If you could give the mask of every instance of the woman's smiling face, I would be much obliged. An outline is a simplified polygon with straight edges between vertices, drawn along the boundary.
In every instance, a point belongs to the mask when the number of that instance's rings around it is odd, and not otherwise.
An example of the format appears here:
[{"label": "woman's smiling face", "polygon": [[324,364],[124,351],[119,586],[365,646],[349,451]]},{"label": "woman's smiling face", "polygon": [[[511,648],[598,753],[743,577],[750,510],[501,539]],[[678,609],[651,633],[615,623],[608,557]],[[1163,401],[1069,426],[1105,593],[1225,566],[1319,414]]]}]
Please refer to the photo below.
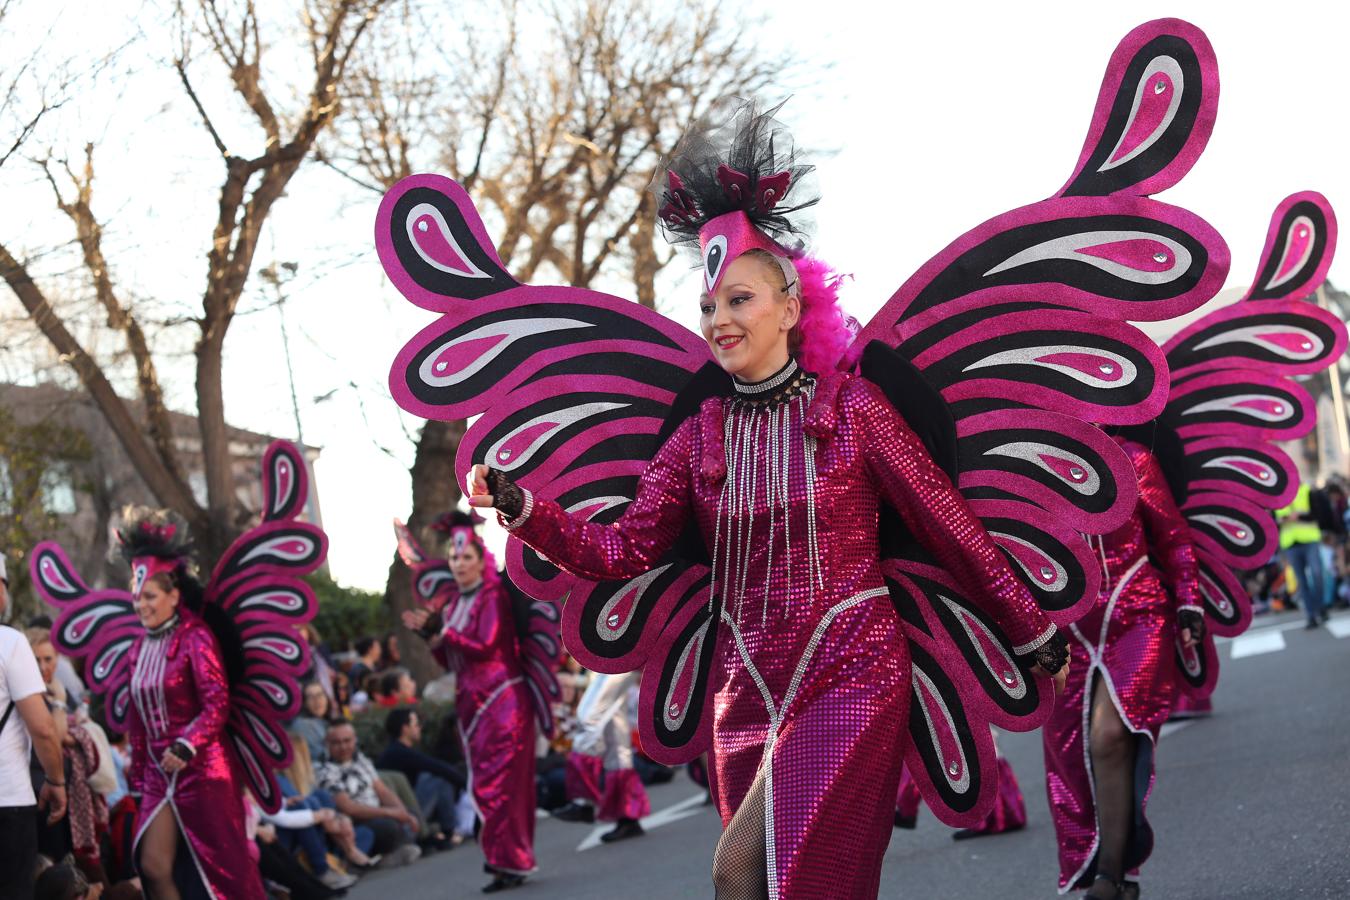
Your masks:
[{"label": "woman's smiling face", "polygon": [[788,362],[788,334],[799,319],[800,301],[786,293],[781,270],[755,253],[746,253],[729,263],[715,293],[700,298],[700,328],[716,360],[727,372],[746,382],[758,381],[770,376]]}]

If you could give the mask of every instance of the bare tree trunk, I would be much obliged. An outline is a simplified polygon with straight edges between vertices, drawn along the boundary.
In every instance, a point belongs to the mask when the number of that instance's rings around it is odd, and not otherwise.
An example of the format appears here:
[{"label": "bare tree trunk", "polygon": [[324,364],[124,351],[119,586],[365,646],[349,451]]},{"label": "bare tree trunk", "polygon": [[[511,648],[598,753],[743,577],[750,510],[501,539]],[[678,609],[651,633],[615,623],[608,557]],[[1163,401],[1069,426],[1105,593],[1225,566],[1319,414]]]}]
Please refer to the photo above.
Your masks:
[{"label": "bare tree trunk", "polygon": [[[413,505],[408,524],[412,534],[422,540],[427,527],[441,514],[453,509],[462,495],[454,467],[455,454],[466,429],[466,421],[428,421],[422,429],[411,470]],[[415,607],[416,601],[411,591],[409,570],[395,554],[388,576],[385,602],[394,614],[402,659],[420,685],[438,676],[440,670],[427,649],[425,642],[403,627],[400,613]]]}]

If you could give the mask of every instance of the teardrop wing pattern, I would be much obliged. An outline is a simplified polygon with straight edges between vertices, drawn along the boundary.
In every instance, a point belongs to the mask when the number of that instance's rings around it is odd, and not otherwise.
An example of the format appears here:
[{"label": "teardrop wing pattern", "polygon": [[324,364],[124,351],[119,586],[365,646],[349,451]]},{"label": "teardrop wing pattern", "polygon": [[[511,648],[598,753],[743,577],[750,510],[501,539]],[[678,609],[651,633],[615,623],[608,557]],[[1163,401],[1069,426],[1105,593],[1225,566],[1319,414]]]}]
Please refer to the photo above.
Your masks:
[{"label": "teardrop wing pattern", "polygon": [[992,766],[995,755],[988,725],[1017,730],[1036,728],[1048,718],[1055,698],[1051,680],[1033,673],[1017,660],[1007,639],[991,618],[965,597],[948,574],[940,568],[913,561],[888,560],[884,565],[888,585],[907,638],[912,665],[910,735],[905,764],[916,776],[916,784],[934,812],[944,823],[957,827],[975,827],[986,818],[998,792]]},{"label": "teardrop wing pattern", "polygon": [[[1100,578],[1082,535],[1106,533],[1127,519],[1137,501],[1137,486],[1127,458],[1091,425],[1144,423],[1162,413],[1169,381],[1162,351],[1130,322],[1168,319],[1196,309],[1219,291],[1229,268],[1228,246],[1203,218],[1147,196],[1177,183],[1194,164],[1212,132],[1219,88],[1215,55],[1205,35],[1187,22],[1167,18],[1143,24],[1124,37],[1111,58],[1081,155],[1071,177],[1054,197],[996,216],[956,240],[908,279],[859,334],[858,350],[874,339],[899,349],[951,406],[958,436],[958,486],[1048,616],[1063,626],[1094,601]],[[996,775],[986,725],[997,718],[1014,731],[1035,728],[1045,704],[1018,715],[999,704],[1007,698],[970,642],[982,632],[966,630],[969,618],[954,619],[950,579],[939,593],[931,559],[919,551],[910,559],[889,560],[892,593],[911,641],[916,687],[910,732],[916,744],[907,763],[925,797],[944,820],[970,824],[986,806]],[[963,695],[959,685],[980,684],[980,695]],[[992,623],[985,623],[1005,649],[1006,641]]]},{"label": "teardrop wing pattern", "polygon": [[520,643],[521,664],[536,712],[536,718],[542,733],[547,737],[554,736],[555,726],[553,704],[562,698],[557,676],[562,650],[560,639],[560,615],[556,605],[549,601],[531,601],[529,608],[529,614]]},{"label": "teardrop wing pattern", "polygon": [[217,562],[206,590],[204,602],[215,605],[227,615],[241,645],[243,668],[238,681],[231,684],[231,712],[226,724],[227,742],[260,805],[269,812],[280,808],[282,798],[274,772],[290,763],[291,749],[283,724],[297,713],[301,699],[298,680],[309,667],[309,648],[296,629],[313,618],[318,608],[313,592],[302,578],[320,567],[327,554],[327,537],[319,527],[294,518],[304,512],[308,499],[308,477],[300,451],[287,441],[275,441],[265,453],[263,467],[264,520],[238,537]]},{"label": "teardrop wing pattern", "polygon": [[1347,344],[1346,326],[1334,315],[1305,300],[1322,284],[1335,252],[1337,226],[1334,211],[1322,195],[1307,190],[1287,197],[1274,211],[1254,282],[1242,300],[1209,314],[1181,330],[1163,346],[1172,379],[1168,402],[1158,422],[1181,438],[1180,476],[1168,479],[1186,492],[1178,501],[1196,546],[1201,590],[1211,634],[1197,649],[1176,648],[1183,688],[1197,696],[1208,696],[1217,681],[1218,665],[1212,635],[1235,636],[1245,630],[1252,618],[1251,601],[1233,571],[1250,569],[1269,559],[1279,547],[1271,512],[1291,502],[1300,484],[1294,462],[1272,442],[1301,438],[1315,426],[1316,406],[1307,390],[1293,379],[1335,366]]},{"label": "teardrop wing pattern", "polygon": [[53,643],[63,655],[85,658],[85,678],[92,690],[105,696],[105,714],[108,725],[119,731],[126,731],[126,718],[130,705],[130,648],[144,630],[134,610],[134,598],[127,591],[115,589],[92,590],[86,585],[65,553],[56,543],[47,541],[36,546],[30,556],[30,569],[34,586],[45,601],[59,611],[52,630]]},{"label": "teardrop wing pattern", "polygon": [[[676,396],[711,358],[703,339],[636,303],[593,291],[560,286],[523,286],[507,275],[468,194],[455,182],[436,175],[416,175],[402,181],[384,197],[376,223],[376,247],[389,278],[411,302],[440,314],[398,354],[390,374],[391,391],[401,407],[421,417],[443,419],[477,417],[461,441],[456,461],[458,472],[483,461],[508,473],[514,481],[594,521],[611,521],[621,515],[634,495],[638,478],[659,446],[659,433]],[[507,576],[527,595],[547,604],[569,598],[567,645],[585,666],[601,671],[632,671],[671,642],[659,640],[683,594],[654,598],[647,575],[630,582],[593,584],[564,573],[513,539],[506,552]],[[600,620],[582,622],[569,611],[593,608],[592,598],[617,596],[640,582],[646,602],[659,602],[663,614],[629,622],[630,636],[644,639],[620,660],[590,651],[606,628]],[[680,576],[691,564],[671,557],[658,568],[672,577],[656,579],[660,590],[683,592],[698,575]],[[532,686],[537,702],[552,689],[543,681]],[[424,569],[427,593],[430,597],[436,573]],[[656,673],[664,661],[654,658],[648,667]],[[659,672],[643,679],[657,684]],[[687,733],[677,727],[666,736]]]}]

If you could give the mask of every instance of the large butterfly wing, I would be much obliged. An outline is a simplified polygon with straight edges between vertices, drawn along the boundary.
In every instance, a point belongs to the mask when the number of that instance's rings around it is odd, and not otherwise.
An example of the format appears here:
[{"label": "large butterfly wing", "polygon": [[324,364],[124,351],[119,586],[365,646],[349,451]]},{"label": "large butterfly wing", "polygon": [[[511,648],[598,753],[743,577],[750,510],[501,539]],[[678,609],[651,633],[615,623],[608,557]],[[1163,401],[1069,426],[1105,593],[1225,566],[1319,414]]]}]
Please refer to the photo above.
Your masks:
[{"label": "large butterfly wing", "polygon": [[116,589],[92,590],[86,585],[63,550],[53,542],[42,542],[34,549],[30,557],[30,568],[34,586],[43,598],[59,611],[52,630],[53,643],[62,654],[85,659],[85,679],[92,690],[105,696],[105,719],[115,730],[124,731],[131,700],[130,689],[131,673],[130,650],[144,630],[135,612],[134,599],[128,592]]},{"label": "large butterfly wing", "polygon": [[232,749],[256,799],[265,810],[276,811],[282,800],[274,772],[290,763],[291,747],[283,725],[299,710],[301,699],[298,681],[309,668],[309,648],[297,628],[312,619],[318,609],[314,594],[302,578],[319,567],[327,555],[327,537],[318,526],[297,519],[308,503],[308,481],[303,456],[293,444],[277,440],[266,452],[263,462],[263,521],[237,538],[216,563],[204,600],[225,616],[231,652],[240,653],[241,671],[230,687],[231,710],[226,725],[227,745]]},{"label": "large butterfly wing", "polygon": [[[1251,569],[1267,561],[1279,546],[1271,512],[1292,502],[1301,481],[1294,463],[1274,442],[1297,439],[1315,426],[1316,406],[1307,390],[1293,379],[1335,366],[1347,344],[1346,326],[1334,315],[1304,300],[1323,282],[1334,255],[1337,232],[1336,216],[1326,198],[1315,192],[1300,192],[1287,197],[1274,211],[1253,284],[1242,299],[1183,328],[1163,346],[1173,379],[1168,402],[1159,422],[1178,436],[1183,450],[1174,482],[1185,495],[1177,498],[1197,549],[1200,589],[1212,634],[1239,635],[1252,620],[1251,601],[1233,570]],[[1212,637],[1198,648],[1176,648],[1183,690],[1202,697],[1213,690],[1219,671]]]},{"label": "large butterfly wing", "polygon": [[[507,274],[467,193],[454,181],[435,175],[416,175],[402,181],[384,197],[376,223],[376,247],[389,278],[412,303],[441,314],[399,352],[390,375],[391,391],[402,408],[428,419],[475,418],[460,443],[456,464],[461,473],[482,462],[505,471],[515,482],[594,522],[613,522],[633,499],[638,477],[659,447],[660,433],[677,396],[710,359],[705,343],[696,335],[638,304],[593,291],[559,286],[522,286]],[[653,652],[674,652],[660,639],[679,603],[695,565],[672,556],[659,570],[629,582],[593,584],[563,573],[514,538],[508,543],[506,562],[509,579],[529,596],[547,603],[569,600],[564,615],[565,641],[584,666],[601,671],[629,671],[644,664]],[[660,608],[660,615],[640,615],[626,622],[625,635],[645,635],[637,651],[620,654],[623,668],[604,642],[614,603],[635,595]],[[581,619],[583,609],[600,617]]]},{"label": "large butterfly wing", "polygon": [[[957,239],[910,278],[861,331],[855,358],[871,339],[895,347],[951,405],[958,437],[957,485],[1051,620],[1066,625],[1094,601],[1100,577],[1081,534],[1105,534],[1126,520],[1138,499],[1133,470],[1124,454],[1092,425],[1149,422],[1163,411],[1169,380],[1163,354],[1131,321],[1163,320],[1194,310],[1219,291],[1228,272],[1229,250],[1215,230],[1195,214],[1148,197],[1178,182],[1197,160],[1212,130],[1218,95],[1217,63],[1204,33],[1179,20],[1159,20],[1137,27],[1120,43],[1110,61],[1085,144],[1072,175],[1056,196],[995,217]],[[1012,709],[988,648],[1010,649],[997,627],[975,628],[972,605],[954,596],[950,581],[933,575],[933,559],[918,553],[886,563],[914,659],[915,688],[909,768],[937,814],[953,824],[969,824],[992,803],[996,760],[986,735],[990,721],[1019,731],[1035,727],[1046,714],[1047,698]]]}]

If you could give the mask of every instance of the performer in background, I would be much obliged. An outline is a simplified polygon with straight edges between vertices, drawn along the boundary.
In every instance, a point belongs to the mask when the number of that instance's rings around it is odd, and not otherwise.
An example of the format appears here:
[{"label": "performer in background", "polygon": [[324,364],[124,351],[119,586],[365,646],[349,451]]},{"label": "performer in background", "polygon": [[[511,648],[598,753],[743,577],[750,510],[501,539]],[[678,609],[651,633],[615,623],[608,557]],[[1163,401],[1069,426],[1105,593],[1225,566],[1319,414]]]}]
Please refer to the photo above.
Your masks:
[{"label": "performer in background", "polygon": [[1304,192],[1288,197],[1276,208],[1253,286],[1241,300],[1206,315],[1178,332],[1163,347],[1170,373],[1168,399],[1158,420],[1116,435],[1138,471],[1140,503],[1132,521],[1099,544],[1105,574],[1097,606],[1072,628],[1070,683],[1044,733],[1048,791],[1059,842],[1061,892],[1088,886],[1090,898],[1138,897],[1139,883],[1125,879],[1149,857],[1154,837],[1144,811],[1153,783],[1153,758],[1159,731],[1180,696],[1205,709],[1219,673],[1212,634],[1237,636],[1251,623],[1251,602],[1234,573],[1262,566],[1279,544],[1271,512],[1288,503],[1300,484],[1296,466],[1274,442],[1296,439],[1315,427],[1316,405],[1292,377],[1320,371],[1338,360],[1346,345],[1346,328],[1335,316],[1301,300],[1322,283],[1334,251],[1337,225],[1331,207],[1319,193]]},{"label": "performer in background", "polygon": [[609,843],[645,834],[639,820],[650,813],[650,800],[633,764],[632,729],[628,712],[629,694],[638,684],[639,672],[617,675],[593,673],[577,708],[577,726],[566,762],[566,791],[570,802],[552,815],[566,821],[595,821],[616,822],[615,827],[601,836],[602,841]]},{"label": "performer in background", "polygon": [[[988,726],[1027,731],[1046,720],[1066,652],[1059,630],[1097,596],[1096,564],[1080,533],[1106,534],[1127,520],[1137,495],[1129,460],[1092,422],[1135,424],[1157,416],[1164,398],[1160,351],[1127,320],[1170,318],[1204,303],[1222,284],[1228,262],[1221,239],[1194,214],[1145,199],[1189,170],[1208,136],[1218,95],[1208,43],[1192,26],[1166,19],[1136,28],[1115,53],[1079,164],[1059,195],[986,221],[933,258],[850,340],[829,268],[804,252],[805,212],[816,200],[786,130],[761,109],[723,107],[682,140],[655,184],[661,226],[699,258],[701,337],[648,309],[595,291],[518,284],[503,268],[464,189],[437,175],[410,176],[388,192],[376,221],[377,246],[388,276],[411,301],[440,314],[395,359],[390,385],[400,405],[426,418],[476,418],[458,447],[457,466],[472,477],[472,503],[497,509],[508,527],[507,571],[529,596],[562,600],[567,647],[587,669],[615,674],[642,669],[638,723],[644,754],[677,765],[711,748],[713,790],[726,827],[712,864],[718,897],[875,896],[903,760],[935,813],[958,828],[979,825],[995,803],[998,768]],[[877,172],[875,198],[904,196],[894,173]],[[1147,129],[1126,112],[1148,96]],[[1184,78],[1181,113],[1166,114]]]},{"label": "performer in background", "polygon": [[[1146,446],[1120,438],[1138,473],[1140,494],[1136,513],[1126,525],[1098,542],[1104,574],[1098,603],[1069,629],[1077,641],[1070,645],[1070,680],[1043,732],[1049,800],[1060,844],[1061,887],[1090,886],[1086,898],[1105,900],[1138,895],[1138,884],[1124,882],[1124,874],[1137,869],[1152,849],[1152,831],[1143,813],[1153,780],[1155,747],[1161,726],[1168,718],[1177,674],[1172,647],[1178,635],[1189,648],[1203,635],[1204,615],[1199,600],[1196,562],[1186,523],[1177,509],[1157,462]],[[1136,774],[1149,773],[1139,784]]]},{"label": "performer in background", "polygon": [[106,695],[105,711],[112,728],[129,732],[131,755],[127,785],[141,797],[135,825],[134,857],[149,898],[208,897],[224,900],[263,898],[265,894],[245,833],[244,791],[249,788],[262,806],[275,813],[282,803],[275,771],[288,763],[292,752],[282,722],[294,716],[302,700],[298,680],[308,666],[308,647],[295,630],[316,612],[314,594],[300,578],[322,563],[327,539],[318,527],[295,520],[307,500],[306,464],[294,446],[278,441],[264,455],[264,521],[246,532],[222,555],[205,587],[196,575],[186,523],[174,513],[128,508],[118,533],[120,550],[131,566],[131,593],[117,589],[90,591],[57,545],[41,543],[32,554],[33,581],[46,600],[61,610],[51,636],[62,653],[84,657],[91,688]]},{"label": "performer in background", "polygon": [[548,699],[558,693],[547,650],[541,657],[537,634],[547,638],[555,662],[559,648],[550,634],[556,629],[557,614],[550,605],[524,603],[524,633],[518,633],[516,603],[522,599],[512,593],[474,526],[481,520],[457,510],[437,521],[432,528],[447,538],[448,564],[429,560],[403,524],[395,522],[401,553],[413,570],[415,596],[424,597],[428,607],[404,612],[403,623],[428,641],[439,663],[456,674],[456,708],[469,776],[469,789],[482,825],[479,839],[492,880],[483,890],[488,894],[519,886],[537,870],[534,853],[536,717],[547,734],[553,727]]}]

